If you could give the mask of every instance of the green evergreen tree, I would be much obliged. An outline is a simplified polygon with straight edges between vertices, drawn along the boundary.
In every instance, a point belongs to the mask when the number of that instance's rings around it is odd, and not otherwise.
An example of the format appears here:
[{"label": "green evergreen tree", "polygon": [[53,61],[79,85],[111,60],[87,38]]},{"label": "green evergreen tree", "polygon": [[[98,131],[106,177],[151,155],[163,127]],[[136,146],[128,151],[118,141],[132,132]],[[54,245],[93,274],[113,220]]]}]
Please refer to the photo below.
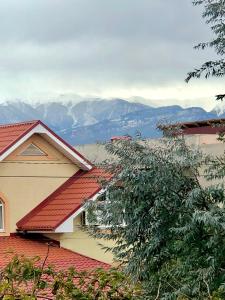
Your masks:
[{"label": "green evergreen tree", "polygon": [[112,250],[115,255],[123,264],[127,272],[132,275],[134,280],[138,279],[143,282],[148,293],[148,299],[225,299],[225,211],[224,206],[225,196],[222,184],[213,184],[210,180],[205,188],[199,182],[206,176],[208,180],[215,177],[214,168],[207,170],[206,165],[211,161],[198,150],[189,148],[182,137],[167,138],[154,145],[141,141],[123,141],[106,144],[107,150],[117,158],[114,162],[110,161],[110,168],[115,175],[113,183],[108,186],[106,195],[96,202],[90,202],[89,207],[89,220],[96,221],[102,226],[106,226],[106,230],[93,226],[90,233],[96,237],[115,241],[116,245]]},{"label": "green evergreen tree", "polygon": [[[214,60],[210,60],[206,62],[201,66],[193,71],[188,73],[186,80],[187,82],[193,78],[199,78],[203,75],[206,79],[211,76],[217,77],[221,77],[225,75],[225,14],[225,0],[193,0],[193,5],[199,5],[203,6],[203,17],[210,26],[213,33],[214,38],[210,41],[206,42],[202,42],[195,46],[195,49],[203,49],[210,48],[214,49],[216,54],[218,55],[218,59]],[[217,100],[221,100],[225,98],[225,94],[217,94]]]}]

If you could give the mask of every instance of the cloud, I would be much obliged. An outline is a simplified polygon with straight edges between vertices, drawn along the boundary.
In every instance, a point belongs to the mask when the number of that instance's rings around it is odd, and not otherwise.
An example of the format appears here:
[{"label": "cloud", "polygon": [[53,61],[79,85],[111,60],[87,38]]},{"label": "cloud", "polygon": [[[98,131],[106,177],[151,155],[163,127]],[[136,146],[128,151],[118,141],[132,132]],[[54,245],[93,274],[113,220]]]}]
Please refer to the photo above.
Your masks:
[{"label": "cloud", "polygon": [[192,49],[193,45],[203,40],[209,40],[211,33],[201,18],[201,9],[192,6],[190,0],[122,0],[105,1],[101,0],[19,0],[0,0],[0,99],[27,97],[32,100],[42,95],[46,98],[61,94],[91,94],[110,97],[135,96],[143,96],[147,98],[180,99],[183,104],[189,97],[193,98],[211,97],[218,85],[212,81],[209,88],[205,89],[206,83],[199,81],[197,85],[192,83],[188,86],[183,82],[187,72],[213,56],[212,52],[197,52]]}]

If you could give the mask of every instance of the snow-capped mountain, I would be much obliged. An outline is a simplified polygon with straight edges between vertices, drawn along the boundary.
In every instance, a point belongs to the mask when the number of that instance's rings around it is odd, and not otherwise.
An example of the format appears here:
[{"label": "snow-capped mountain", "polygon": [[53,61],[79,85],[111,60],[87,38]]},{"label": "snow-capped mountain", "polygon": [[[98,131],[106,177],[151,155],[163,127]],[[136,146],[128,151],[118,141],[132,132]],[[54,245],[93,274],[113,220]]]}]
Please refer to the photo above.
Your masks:
[{"label": "snow-capped mountain", "polygon": [[0,124],[24,121],[34,119],[40,119],[48,125],[60,135],[72,144],[77,144],[92,143],[99,141],[109,140],[114,135],[121,135],[128,134],[133,135],[139,132],[146,137],[156,137],[162,135],[156,128],[157,124],[161,123],[170,122],[200,120],[218,117],[218,111],[207,112],[203,109],[199,107],[187,108],[183,108],[179,106],[152,107],[141,103],[131,102],[121,99],[106,100],[102,99],[90,99],[77,103],[70,101],[57,102],[51,101],[40,104],[29,104],[21,101],[13,102],[7,102],[0,105],[0,111],[1,113]]},{"label": "snow-capped mountain", "polygon": [[223,101],[218,102],[217,104],[212,111],[214,113],[220,117],[222,118],[225,117],[225,102]]}]

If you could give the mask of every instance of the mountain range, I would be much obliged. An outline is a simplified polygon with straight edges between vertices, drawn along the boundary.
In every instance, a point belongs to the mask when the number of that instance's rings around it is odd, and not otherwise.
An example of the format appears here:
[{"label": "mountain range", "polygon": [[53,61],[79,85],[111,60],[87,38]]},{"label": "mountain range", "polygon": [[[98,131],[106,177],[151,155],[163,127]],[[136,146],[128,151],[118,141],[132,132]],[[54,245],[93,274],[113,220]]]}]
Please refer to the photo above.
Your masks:
[{"label": "mountain range", "polygon": [[181,121],[191,121],[225,117],[225,106],[218,105],[210,112],[205,111],[203,108],[197,107],[183,108],[177,105],[157,107],[150,106],[140,103],[131,102],[121,99],[114,99],[110,100],[100,99],[93,100],[86,100],[76,103],[69,101],[58,102],[51,101],[39,104],[31,104],[21,101],[7,102],[0,104],[0,109],[1,115],[0,122],[1,124],[17,122],[36,119],[40,119],[49,126],[68,142],[74,145],[92,143],[108,140],[113,136],[130,134],[128,135],[134,135],[140,132],[144,137],[153,138],[161,136],[161,132],[156,128],[159,123],[173,123]]}]

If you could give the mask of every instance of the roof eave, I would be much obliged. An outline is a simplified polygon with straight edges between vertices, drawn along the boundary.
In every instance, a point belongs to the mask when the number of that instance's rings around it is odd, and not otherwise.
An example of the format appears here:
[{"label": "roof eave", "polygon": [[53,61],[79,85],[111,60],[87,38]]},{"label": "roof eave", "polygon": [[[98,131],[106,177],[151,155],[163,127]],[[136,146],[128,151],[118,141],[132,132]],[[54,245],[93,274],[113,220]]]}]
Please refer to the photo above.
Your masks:
[{"label": "roof eave", "polygon": [[173,128],[179,128],[183,129],[196,127],[211,126],[218,123],[222,125],[225,125],[225,118],[222,118],[218,119],[213,119],[203,120],[188,122],[178,122],[174,124],[164,125],[158,125],[157,128],[161,130],[167,130]]},{"label": "roof eave", "polygon": [[[17,223],[18,228],[17,230],[19,231],[32,233],[36,232],[37,233],[71,233],[74,231],[73,224],[73,219],[77,217],[80,214],[86,209],[85,204],[82,204],[73,211],[65,216],[56,226],[52,227],[48,227],[44,228],[44,227],[33,227],[20,226],[20,222],[21,223],[23,219]],[[105,189],[99,188],[99,189],[95,191],[95,193],[91,195],[89,200],[91,201],[95,201],[103,192],[104,194]]]}]

